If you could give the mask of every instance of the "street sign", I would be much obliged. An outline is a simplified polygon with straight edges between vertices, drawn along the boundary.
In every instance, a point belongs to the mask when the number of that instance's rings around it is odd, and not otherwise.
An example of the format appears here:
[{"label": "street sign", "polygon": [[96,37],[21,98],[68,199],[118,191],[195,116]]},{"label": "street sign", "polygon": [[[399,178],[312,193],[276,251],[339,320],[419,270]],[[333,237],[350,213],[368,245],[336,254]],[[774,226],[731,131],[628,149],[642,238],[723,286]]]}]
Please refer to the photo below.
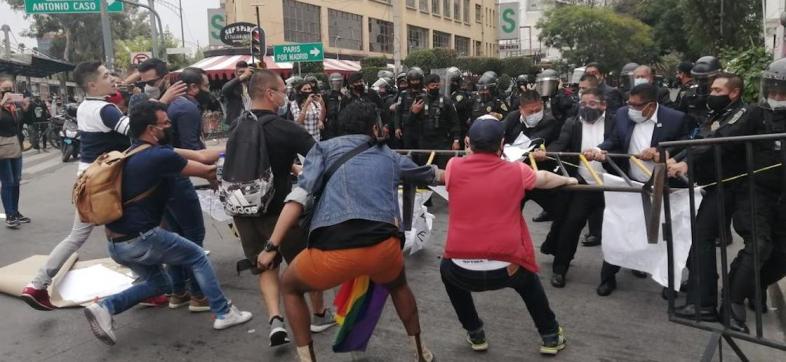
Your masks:
[{"label": "street sign", "polygon": [[299,44],[274,45],[273,48],[275,62],[320,62],[324,60],[323,43],[302,43]]},{"label": "street sign", "polygon": [[506,40],[519,39],[519,2],[514,3],[503,3],[498,5],[499,22],[498,31],[498,40]]},{"label": "street sign", "polygon": [[208,20],[209,40],[209,46],[218,46],[222,45],[221,36],[221,31],[224,27],[226,25],[225,20],[225,14],[224,9],[220,8],[214,9],[207,9]]},{"label": "street sign", "polygon": [[245,22],[236,22],[228,25],[221,29],[220,34],[220,38],[223,43],[227,45],[239,47],[240,46],[249,46],[251,39],[251,31],[257,28],[256,24]]},{"label": "street sign", "polygon": [[[52,14],[75,13],[100,13],[100,0],[25,0],[25,12],[28,14]],[[107,4],[107,11],[111,13],[116,13],[123,12],[124,8],[122,2],[117,0],[106,0]]]},{"label": "street sign", "polygon": [[145,61],[152,58],[152,53],[150,52],[133,52],[129,55],[131,55],[131,64],[136,65],[140,64]]}]

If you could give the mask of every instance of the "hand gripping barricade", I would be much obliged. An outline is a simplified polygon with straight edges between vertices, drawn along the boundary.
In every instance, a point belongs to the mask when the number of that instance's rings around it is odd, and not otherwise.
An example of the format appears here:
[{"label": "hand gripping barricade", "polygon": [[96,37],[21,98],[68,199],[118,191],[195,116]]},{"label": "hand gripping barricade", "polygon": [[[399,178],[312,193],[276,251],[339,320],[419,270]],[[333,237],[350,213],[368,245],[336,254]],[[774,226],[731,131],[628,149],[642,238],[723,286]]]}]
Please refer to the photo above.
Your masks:
[{"label": "hand gripping barricade", "polygon": [[233,216],[257,216],[265,213],[275,193],[274,188],[274,179],[266,146],[263,126],[274,119],[276,115],[267,115],[259,119],[252,113],[247,111],[239,117],[234,127],[230,132],[225,154],[226,158],[223,167],[219,187],[219,197],[228,215]]}]

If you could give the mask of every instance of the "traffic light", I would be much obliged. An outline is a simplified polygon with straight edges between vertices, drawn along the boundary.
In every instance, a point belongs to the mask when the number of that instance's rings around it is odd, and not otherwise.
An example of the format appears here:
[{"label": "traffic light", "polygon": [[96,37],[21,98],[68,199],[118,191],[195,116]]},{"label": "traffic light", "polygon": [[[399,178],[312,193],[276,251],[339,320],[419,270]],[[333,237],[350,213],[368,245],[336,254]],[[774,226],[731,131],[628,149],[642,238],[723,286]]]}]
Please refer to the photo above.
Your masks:
[{"label": "traffic light", "polygon": [[263,41],[260,28],[256,27],[251,32],[251,46],[250,50],[253,57],[260,59],[264,56],[264,41]]}]

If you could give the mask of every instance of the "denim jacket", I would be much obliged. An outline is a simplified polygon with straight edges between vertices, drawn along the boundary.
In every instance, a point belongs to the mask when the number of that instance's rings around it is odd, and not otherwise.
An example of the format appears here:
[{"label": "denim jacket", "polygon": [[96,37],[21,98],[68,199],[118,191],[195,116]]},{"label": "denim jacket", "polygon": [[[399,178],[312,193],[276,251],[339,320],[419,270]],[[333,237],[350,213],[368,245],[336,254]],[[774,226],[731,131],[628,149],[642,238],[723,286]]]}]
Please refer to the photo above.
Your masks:
[{"label": "denim jacket", "polygon": [[[417,166],[412,160],[393,151],[385,145],[377,145],[368,149],[350,159],[334,172],[314,209],[310,232],[318,228],[339,224],[348,220],[359,219],[389,223],[401,227],[401,214],[398,202],[398,184],[400,179],[406,182],[425,185],[436,183],[436,166]],[[315,144],[306,157],[303,166],[303,171],[298,180],[298,184],[287,197],[285,202],[293,201],[305,205],[309,194],[321,185],[323,175],[327,168],[345,153],[362,144],[371,140],[370,136],[357,134],[337,137]]]}]

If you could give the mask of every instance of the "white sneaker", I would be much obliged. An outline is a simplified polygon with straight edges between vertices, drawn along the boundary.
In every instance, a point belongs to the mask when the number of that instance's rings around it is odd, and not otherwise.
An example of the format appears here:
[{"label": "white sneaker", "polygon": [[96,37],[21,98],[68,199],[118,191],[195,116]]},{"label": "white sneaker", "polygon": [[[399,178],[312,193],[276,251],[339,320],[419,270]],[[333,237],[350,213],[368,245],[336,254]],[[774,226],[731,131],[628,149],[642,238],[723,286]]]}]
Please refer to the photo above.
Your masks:
[{"label": "white sneaker", "polygon": [[109,345],[114,345],[116,342],[116,337],[113,330],[113,320],[112,316],[107,309],[97,303],[92,303],[84,309],[84,312],[90,325],[91,330],[96,337],[103,342]]},{"label": "white sneaker", "polygon": [[329,308],[324,309],[324,316],[320,317],[315,314],[311,316],[311,320],[310,329],[312,333],[319,333],[324,331],[336,325],[335,317],[333,313]]},{"label": "white sneaker", "polygon": [[248,321],[253,317],[252,313],[245,311],[241,311],[236,308],[233,304],[228,313],[220,316],[216,316],[214,323],[213,328],[219,330],[225,329],[236,325],[244,323]]}]

